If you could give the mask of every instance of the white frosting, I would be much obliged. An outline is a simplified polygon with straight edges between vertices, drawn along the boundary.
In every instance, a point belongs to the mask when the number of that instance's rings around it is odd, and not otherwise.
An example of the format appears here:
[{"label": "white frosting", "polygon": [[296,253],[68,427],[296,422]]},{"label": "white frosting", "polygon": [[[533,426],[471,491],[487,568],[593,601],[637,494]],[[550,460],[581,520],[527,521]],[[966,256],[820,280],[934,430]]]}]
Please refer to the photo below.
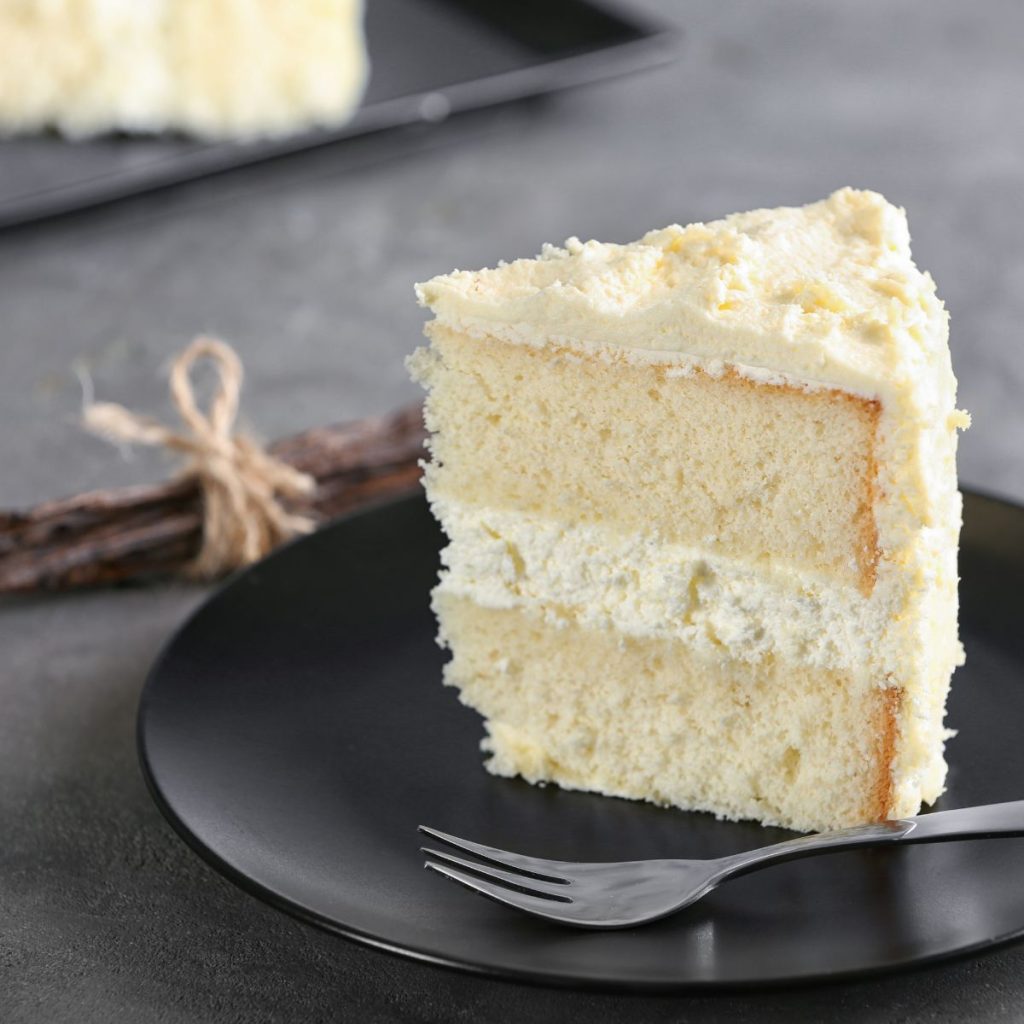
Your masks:
[{"label": "white frosting", "polygon": [[687,353],[824,383],[863,395],[913,392],[913,406],[922,416],[951,403],[954,386],[943,328],[945,314],[931,278],[912,264],[905,213],[874,192],[845,189],[806,207],[751,211],[706,224],[671,225],[624,246],[570,238],[564,249],[546,245],[540,257],[473,272],[456,271],[417,286],[418,297],[441,321],[467,333],[530,344],[564,340]]}]

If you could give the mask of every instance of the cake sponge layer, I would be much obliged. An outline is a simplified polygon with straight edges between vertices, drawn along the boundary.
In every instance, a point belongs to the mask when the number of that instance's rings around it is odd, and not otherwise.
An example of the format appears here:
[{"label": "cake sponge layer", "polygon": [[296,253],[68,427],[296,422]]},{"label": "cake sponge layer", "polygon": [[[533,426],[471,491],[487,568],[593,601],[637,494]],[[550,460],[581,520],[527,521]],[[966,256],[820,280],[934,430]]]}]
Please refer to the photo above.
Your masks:
[{"label": "cake sponge layer", "polygon": [[896,745],[902,690],[880,687],[857,676],[769,659],[755,665],[729,660],[706,660],[675,639],[623,637],[566,624],[559,628],[530,610],[486,608],[440,590],[434,597],[443,636],[454,652],[445,681],[459,688],[461,699],[487,717],[489,769],[499,775],[521,775],[531,782],[554,781],[564,787],[640,799],[803,830],[836,828],[917,812],[916,797],[898,797],[890,769]]},{"label": "cake sponge layer", "polygon": [[656,361],[619,350],[550,346],[544,349],[463,335],[435,323],[428,326],[432,347],[418,354],[412,368],[430,389],[426,408],[435,462],[427,470],[428,487],[434,497],[455,496],[462,503],[499,506],[564,522],[599,523],[673,543],[700,547],[712,554],[817,571],[867,592],[872,587],[878,554],[873,509],[878,403],[839,392],[752,381],[731,370],[715,376],[659,353]]}]

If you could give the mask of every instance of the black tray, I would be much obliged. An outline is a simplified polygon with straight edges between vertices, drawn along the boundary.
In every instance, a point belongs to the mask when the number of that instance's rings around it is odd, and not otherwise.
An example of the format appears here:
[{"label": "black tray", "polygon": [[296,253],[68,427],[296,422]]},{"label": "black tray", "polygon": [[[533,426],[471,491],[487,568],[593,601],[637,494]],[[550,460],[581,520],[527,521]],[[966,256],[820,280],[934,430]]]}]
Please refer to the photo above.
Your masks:
[{"label": "black tray", "polygon": [[338,129],[304,133],[284,139],[246,144],[204,143],[177,136],[110,136],[71,143],[56,135],[18,137],[0,142],[0,228],[78,209],[375,131],[417,122],[440,120],[450,114],[578,85],[660,63],[671,56],[673,36],[668,30],[606,6],[575,0],[368,0],[365,20],[372,72],[365,98],[352,120]]}]

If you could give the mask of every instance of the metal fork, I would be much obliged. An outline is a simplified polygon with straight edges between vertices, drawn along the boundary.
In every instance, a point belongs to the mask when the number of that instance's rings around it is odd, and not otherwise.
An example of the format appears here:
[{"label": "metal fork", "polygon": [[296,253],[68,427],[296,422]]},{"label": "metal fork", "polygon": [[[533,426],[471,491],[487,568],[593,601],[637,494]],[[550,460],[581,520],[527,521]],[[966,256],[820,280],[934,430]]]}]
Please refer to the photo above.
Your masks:
[{"label": "metal fork", "polygon": [[447,846],[476,857],[476,861],[442,850],[420,847],[429,859],[423,866],[498,902],[557,923],[591,929],[625,928],[657,920],[693,904],[727,879],[783,861],[850,848],[1024,835],[1024,800],[932,813],[795,838],[774,845],[713,860],[649,860],[618,862],[572,862],[537,858],[479,844],[421,825],[419,831]]}]

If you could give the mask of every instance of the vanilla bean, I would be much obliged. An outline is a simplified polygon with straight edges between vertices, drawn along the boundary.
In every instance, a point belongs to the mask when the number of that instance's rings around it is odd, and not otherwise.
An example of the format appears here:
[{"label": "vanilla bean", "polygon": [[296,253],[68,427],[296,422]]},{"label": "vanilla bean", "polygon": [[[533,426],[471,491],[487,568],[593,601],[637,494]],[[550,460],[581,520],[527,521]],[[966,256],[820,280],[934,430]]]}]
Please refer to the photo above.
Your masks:
[{"label": "vanilla bean", "polygon": [[[0,593],[61,590],[151,578],[184,571],[199,551],[202,527],[201,495],[195,478],[184,476],[158,484],[90,492],[41,504],[24,511],[0,512]],[[411,490],[417,484],[425,434],[420,406],[411,406],[388,415],[372,417],[342,425],[314,428],[268,446],[270,454],[316,479],[316,491],[307,498],[286,503],[289,507],[322,523],[370,503]]]}]

